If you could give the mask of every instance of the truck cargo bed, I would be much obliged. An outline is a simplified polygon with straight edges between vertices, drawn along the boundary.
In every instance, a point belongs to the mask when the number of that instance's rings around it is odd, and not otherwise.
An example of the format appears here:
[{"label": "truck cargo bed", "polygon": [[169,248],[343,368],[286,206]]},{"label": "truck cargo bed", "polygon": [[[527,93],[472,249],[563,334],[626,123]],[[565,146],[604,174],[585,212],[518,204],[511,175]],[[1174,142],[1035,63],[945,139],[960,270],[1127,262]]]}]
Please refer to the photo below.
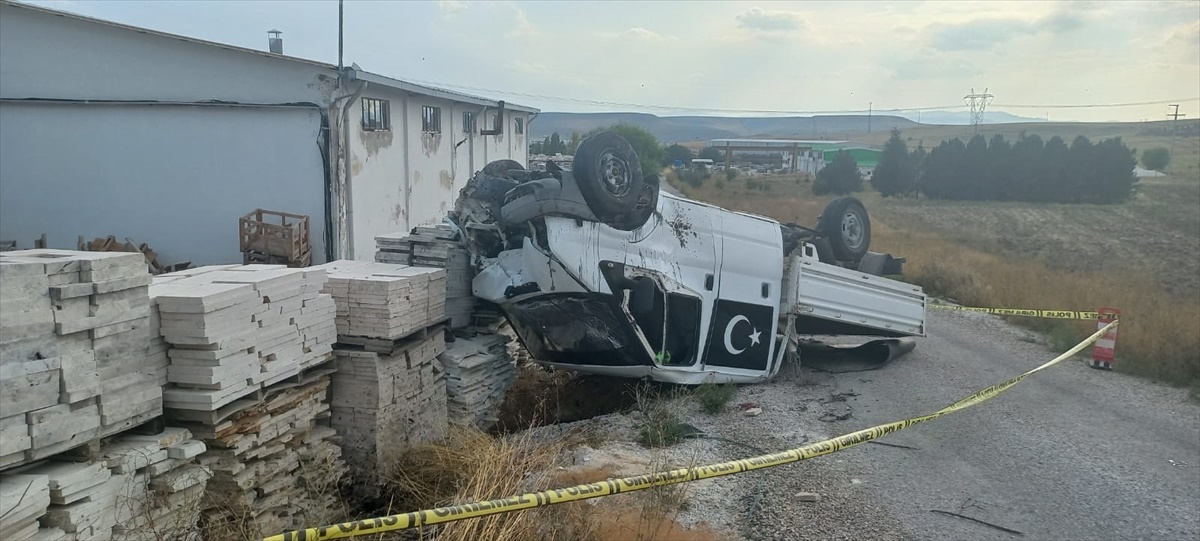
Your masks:
[{"label": "truck cargo bed", "polygon": [[816,249],[810,245],[800,247],[801,254],[787,259],[782,295],[783,313],[796,316],[796,333],[807,335],[856,335],[898,337],[903,336],[924,336],[926,296],[920,287],[875,275],[820,262],[816,255]]}]

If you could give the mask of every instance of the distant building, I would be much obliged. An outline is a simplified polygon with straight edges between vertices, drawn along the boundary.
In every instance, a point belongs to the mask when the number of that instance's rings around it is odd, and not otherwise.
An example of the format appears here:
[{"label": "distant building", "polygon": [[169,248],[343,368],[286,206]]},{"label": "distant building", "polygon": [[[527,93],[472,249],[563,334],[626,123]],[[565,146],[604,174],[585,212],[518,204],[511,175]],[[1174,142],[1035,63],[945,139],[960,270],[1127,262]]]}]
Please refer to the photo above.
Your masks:
[{"label": "distant building", "polygon": [[881,150],[859,147],[846,147],[848,148],[830,149],[823,150],[823,157],[824,161],[829,162],[833,161],[839,152],[848,152],[855,160],[861,173],[867,176],[872,175],[874,170],[878,164],[882,154]]},{"label": "distant building", "polygon": [[273,33],[268,50],[246,49],[0,0],[0,239],[15,240],[24,247],[45,232],[51,247],[75,248],[77,237],[127,236],[150,245],[165,263],[188,261],[198,264],[239,262],[238,218],[258,208],[310,215],[314,264],[332,258],[373,259],[376,235],[440,221],[473,171],[498,158],[526,162],[528,124],[533,108],[416,84],[364,71],[283,55],[283,37]]}]

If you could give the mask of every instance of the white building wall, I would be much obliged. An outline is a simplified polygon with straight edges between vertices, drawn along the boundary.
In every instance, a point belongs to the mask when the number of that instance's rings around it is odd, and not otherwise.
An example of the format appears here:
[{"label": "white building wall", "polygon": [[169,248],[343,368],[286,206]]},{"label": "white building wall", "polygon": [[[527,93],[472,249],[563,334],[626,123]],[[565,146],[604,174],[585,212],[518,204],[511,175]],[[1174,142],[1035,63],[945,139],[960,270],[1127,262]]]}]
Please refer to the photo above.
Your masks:
[{"label": "white building wall", "polygon": [[[519,116],[527,120],[527,113],[509,111],[505,134],[498,136],[468,135],[463,132],[462,111],[474,111],[477,115],[477,128],[483,128],[482,118],[490,118],[494,108],[481,116],[482,106],[421,95],[412,95],[384,87],[369,85],[361,97],[388,100],[391,113],[391,131],[373,132],[361,129],[361,98],[351,114],[351,208],[349,214],[352,242],[352,259],[373,260],[375,251],[375,237],[382,234],[410,230],[414,227],[440,223],[453,206],[459,192],[477,169],[496,159],[514,159],[525,164],[527,152],[523,134],[519,146],[514,145],[515,138],[511,133],[512,116]],[[423,133],[422,119],[425,105],[441,109],[441,133]]]}]

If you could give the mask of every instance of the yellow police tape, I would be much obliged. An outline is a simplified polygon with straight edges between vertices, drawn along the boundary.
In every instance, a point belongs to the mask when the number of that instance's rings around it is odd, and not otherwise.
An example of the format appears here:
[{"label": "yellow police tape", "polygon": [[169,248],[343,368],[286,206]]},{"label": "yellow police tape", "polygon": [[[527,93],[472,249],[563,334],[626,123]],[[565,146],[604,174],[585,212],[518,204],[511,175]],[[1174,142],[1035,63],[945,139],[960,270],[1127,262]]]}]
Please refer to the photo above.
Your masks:
[{"label": "yellow police tape", "polygon": [[303,541],[330,540],[402,530],[527,509],[647,489],[654,487],[730,475],[772,467],[830,454],[981,403],[1002,393],[1034,373],[1055,365],[1079,352],[1119,324],[1113,321],[1070,350],[1048,362],[1002,383],[985,388],[938,411],[922,416],[872,427],[786,451],[716,464],[603,481],[479,502],[442,507],[289,532],[265,538],[264,541]]},{"label": "yellow police tape", "polygon": [[929,303],[926,307],[935,309],[978,312],[1001,315],[1005,315],[1061,319],[1095,320],[1101,315],[1097,312],[1087,311],[1053,310],[1014,309],[1000,308],[968,307],[963,306]]}]

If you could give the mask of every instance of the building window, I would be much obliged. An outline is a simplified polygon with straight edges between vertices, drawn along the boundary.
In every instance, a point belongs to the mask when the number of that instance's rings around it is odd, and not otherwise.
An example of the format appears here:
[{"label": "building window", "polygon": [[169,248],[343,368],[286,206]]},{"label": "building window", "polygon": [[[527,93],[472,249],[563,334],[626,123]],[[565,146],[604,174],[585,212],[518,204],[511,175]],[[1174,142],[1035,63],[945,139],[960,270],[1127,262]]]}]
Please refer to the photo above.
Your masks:
[{"label": "building window", "polygon": [[368,131],[386,131],[390,130],[390,111],[389,102],[386,100],[367,98],[362,98],[362,129]]},{"label": "building window", "polygon": [[524,125],[523,118],[514,118],[514,134],[524,134]]},{"label": "building window", "polygon": [[440,107],[422,106],[422,131],[426,133],[441,133],[441,124],[440,111]]},{"label": "building window", "polygon": [[462,119],[462,128],[464,134],[474,134],[476,131],[476,114],[473,112],[464,112]]}]

